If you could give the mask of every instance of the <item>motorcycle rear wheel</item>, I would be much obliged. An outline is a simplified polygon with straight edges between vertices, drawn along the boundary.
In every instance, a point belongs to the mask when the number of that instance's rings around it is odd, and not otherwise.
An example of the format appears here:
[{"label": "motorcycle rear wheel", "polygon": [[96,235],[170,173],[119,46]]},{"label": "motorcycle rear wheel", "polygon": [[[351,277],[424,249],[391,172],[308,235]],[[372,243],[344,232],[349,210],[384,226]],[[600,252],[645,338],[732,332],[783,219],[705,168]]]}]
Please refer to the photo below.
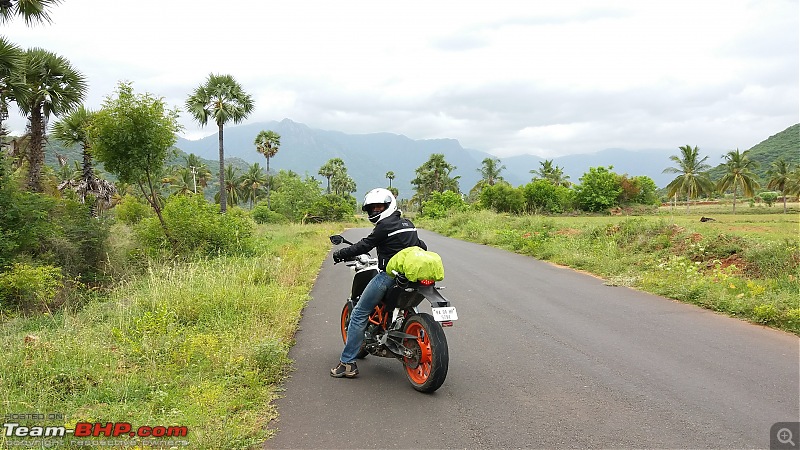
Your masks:
[{"label": "motorcycle rear wheel", "polygon": [[[347,341],[347,333],[353,306],[351,301],[347,301],[344,306],[341,315],[341,331],[344,345]],[[362,346],[357,356],[358,359],[363,359],[369,354],[364,348],[366,343],[362,343]]]},{"label": "motorcycle rear wheel", "polygon": [[435,321],[431,315],[426,313],[420,313],[409,317],[404,327],[404,332],[416,336],[416,339],[405,339],[403,345],[415,353],[414,358],[404,358],[403,362],[408,380],[417,391],[429,393],[438,389],[444,382],[448,371],[449,359],[449,351],[444,331],[439,323]]}]

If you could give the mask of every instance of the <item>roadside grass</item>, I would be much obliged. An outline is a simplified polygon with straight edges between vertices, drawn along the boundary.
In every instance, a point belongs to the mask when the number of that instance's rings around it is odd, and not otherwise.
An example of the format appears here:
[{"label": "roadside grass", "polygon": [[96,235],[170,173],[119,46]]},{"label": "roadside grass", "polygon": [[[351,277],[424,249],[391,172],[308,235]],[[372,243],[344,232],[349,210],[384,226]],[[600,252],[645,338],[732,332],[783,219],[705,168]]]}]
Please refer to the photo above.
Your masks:
[{"label": "roadside grass", "polygon": [[[28,425],[73,427],[78,422],[128,422],[136,426],[186,426],[188,433],[188,448],[217,449],[249,448],[267,440],[272,432],[266,425],[278,415],[271,402],[291,365],[287,354],[320,264],[330,247],[327,236],[341,229],[340,225],[260,226],[257,256],[231,256],[154,265],[113,291],[108,298],[51,314],[7,318],[0,329],[0,403],[4,414],[25,413],[63,414],[64,420]],[[7,437],[1,436],[0,447],[6,448]],[[65,438],[65,448],[73,448]]]},{"label": "roadside grass", "polygon": [[[631,287],[700,306],[753,322],[800,334],[800,238],[797,213],[782,214],[782,208],[771,214],[725,214],[719,209],[701,211],[691,208],[689,215],[678,211],[640,216],[514,216],[485,211],[457,213],[442,219],[417,218],[416,225],[450,236],[482,244],[495,246],[594,274],[605,279],[607,284]],[[699,222],[699,217],[713,210],[715,222]]]}]

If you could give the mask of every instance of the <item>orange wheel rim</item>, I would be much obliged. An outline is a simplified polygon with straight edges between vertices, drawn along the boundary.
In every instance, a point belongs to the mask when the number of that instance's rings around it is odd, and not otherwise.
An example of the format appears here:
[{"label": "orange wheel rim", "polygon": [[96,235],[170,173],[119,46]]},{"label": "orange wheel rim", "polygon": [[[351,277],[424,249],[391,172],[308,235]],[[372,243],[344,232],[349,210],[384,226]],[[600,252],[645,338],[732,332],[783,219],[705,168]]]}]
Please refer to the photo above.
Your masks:
[{"label": "orange wheel rim", "polygon": [[348,309],[344,309],[341,316],[341,329],[343,341],[346,343],[347,339],[347,325],[348,319],[349,313],[348,315],[349,310]]},{"label": "orange wheel rim", "polygon": [[[408,326],[406,333],[417,336],[416,343],[419,349],[419,360],[415,367],[406,364],[406,371],[414,383],[421,384],[425,383],[430,375],[432,363],[432,354],[430,344],[430,339],[421,324],[415,322]],[[406,358],[406,362],[413,362]]]}]

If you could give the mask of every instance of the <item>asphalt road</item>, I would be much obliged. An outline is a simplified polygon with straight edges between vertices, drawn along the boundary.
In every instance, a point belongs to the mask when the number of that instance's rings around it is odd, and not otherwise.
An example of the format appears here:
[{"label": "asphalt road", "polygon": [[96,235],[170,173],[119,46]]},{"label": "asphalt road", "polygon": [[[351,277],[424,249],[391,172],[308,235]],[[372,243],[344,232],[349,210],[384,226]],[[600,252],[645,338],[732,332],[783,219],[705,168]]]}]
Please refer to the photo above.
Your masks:
[{"label": "asphalt road", "polygon": [[[607,286],[597,278],[490,247],[467,243],[421,230],[420,235],[445,263],[444,295],[457,307],[459,320],[446,331],[450,352],[450,369],[444,385],[434,394],[419,394],[408,384],[401,364],[397,360],[370,356],[359,362],[360,376],[354,379],[334,379],[327,373],[336,363],[342,348],[338,320],[353,274],[343,265],[333,266],[330,256],[323,264],[290,355],[296,367],[277,406],[280,418],[269,425],[278,431],[265,448],[638,448],[770,448],[770,428],[775,422],[800,420],[800,341],[796,336],[739,321],[705,310],[627,288]],[[353,242],[369,233],[368,228],[346,231],[345,236]]]}]

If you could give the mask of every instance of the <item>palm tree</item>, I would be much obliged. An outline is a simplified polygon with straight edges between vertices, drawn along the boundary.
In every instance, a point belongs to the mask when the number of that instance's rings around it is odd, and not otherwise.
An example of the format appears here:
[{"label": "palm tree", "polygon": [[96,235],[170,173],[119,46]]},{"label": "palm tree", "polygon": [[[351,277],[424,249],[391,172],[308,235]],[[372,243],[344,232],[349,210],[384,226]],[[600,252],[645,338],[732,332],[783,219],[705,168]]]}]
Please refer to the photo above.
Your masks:
[{"label": "palm tree", "polygon": [[318,172],[318,174],[326,178],[327,180],[327,189],[326,193],[329,194],[331,193],[331,179],[340,172],[345,169],[345,164],[343,160],[339,158],[332,158],[322,166]]},{"label": "palm tree", "polygon": [[13,99],[12,91],[13,76],[19,72],[23,59],[23,51],[17,46],[9,42],[2,36],[0,36],[0,138],[6,135],[6,131],[3,126],[3,122],[8,118],[8,102]]},{"label": "palm tree", "polygon": [[[274,157],[278,151],[280,146],[280,135],[272,130],[267,131],[263,130],[256,136],[254,143],[258,152],[262,154],[266,157],[266,172],[268,178],[269,176],[269,164],[270,158]],[[269,210],[271,208],[270,199],[270,187],[267,183],[267,205]]]},{"label": "palm tree", "polygon": [[758,164],[748,158],[749,149],[741,153],[738,148],[729,152],[722,157],[725,159],[726,172],[718,182],[717,187],[721,193],[732,187],[733,189],[733,214],[735,214],[737,187],[741,186],[744,196],[751,197],[755,195],[755,190],[760,187],[756,175],[750,170],[757,167]]},{"label": "palm tree", "polygon": [[250,200],[250,208],[252,209],[254,204],[258,197],[259,191],[261,191],[263,187],[268,186],[268,176],[259,165],[258,162],[248,166],[247,172],[241,177],[241,185],[245,196],[245,200]]},{"label": "palm tree", "polygon": [[787,195],[787,188],[790,181],[791,169],[784,159],[780,158],[772,163],[772,167],[768,172],[771,178],[768,182],[767,189],[776,189],[780,191],[783,198],[784,215],[787,211],[786,199]]},{"label": "palm tree", "polygon": [[572,183],[568,181],[570,177],[568,175],[564,175],[563,170],[561,167],[553,165],[553,160],[547,160],[543,161],[540,161],[541,168],[529,171],[531,174],[538,175],[542,179],[547,181],[556,186],[560,186],[569,187]]},{"label": "palm tree", "polygon": [[198,183],[202,188],[206,188],[213,175],[201,158],[191,152],[190,154],[184,156],[185,165],[183,166],[192,172],[193,193],[197,193],[197,189]]},{"label": "palm tree", "polygon": [[496,181],[501,181],[504,179],[500,175],[502,170],[507,169],[504,165],[500,167],[500,160],[497,158],[485,158],[482,162],[482,168],[476,169],[481,175],[483,180],[485,180],[486,184],[490,186],[494,185]]},{"label": "palm tree", "polygon": [[241,184],[241,180],[237,173],[238,169],[233,166],[226,166],[224,178],[226,184],[215,196],[215,201],[220,202],[222,195],[226,195],[231,205],[238,205],[240,200]]},{"label": "palm tree", "polygon": [[390,191],[392,187],[392,180],[395,179],[395,175],[393,171],[388,171],[385,176],[389,181],[389,187]]},{"label": "palm tree", "polygon": [[85,94],[87,86],[84,76],[70,65],[68,60],[53,53],[39,48],[33,48],[26,51],[23,63],[24,82],[15,85],[13,93],[19,108],[28,118],[28,126],[31,142],[26,156],[29,163],[28,184],[30,191],[41,192],[41,173],[44,160],[44,150],[46,126],[51,115],[60,116],[74,110],[80,106]]},{"label": "palm tree", "polygon": [[51,7],[61,3],[61,0],[16,0],[16,5],[13,0],[5,0],[0,3],[0,23],[6,23],[16,16],[22,16],[27,26],[37,24],[51,23],[51,19],[48,11]]},{"label": "palm tree", "polygon": [[668,158],[676,163],[678,167],[670,167],[663,170],[662,173],[676,173],[681,174],[667,185],[667,196],[670,197],[685,193],[687,200],[687,213],[689,210],[690,200],[704,193],[709,193],[713,191],[713,184],[705,172],[711,167],[705,163],[709,156],[699,159],[699,150],[697,146],[693,148],[688,145],[680,147],[681,152],[681,157],[673,155]]},{"label": "palm tree", "polygon": [[[186,102],[186,108],[201,126],[205,126],[211,117],[218,126],[219,156],[219,183],[221,187],[226,186],[225,177],[224,150],[224,124],[232,121],[236,124],[240,123],[252,112],[254,105],[251,96],[245,92],[236,80],[230,75],[220,75],[210,74],[205,83],[195,89]],[[222,213],[226,212],[227,206],[227,194],[225,189],[221,189],[219,197],[220,209]]]},{"label": "palm tree", "polygon": [[196,188],[195,177],[191,169],[184,167],[177,167],[170,176],[167,177],[162,180],[166,185],[167,183],[172,195],[188,195],[196,193]]},{"label": "palm tree", "polygon": [[94,176],[93,165],[88,135],[88,126],[90,125],[93,112],[82,105],[65,117],[58,121],[53,126],[52,137],[59,141],[67,147],[72,147],[76,145],[80,145],[82,150],[82,180],[91,180]]}]

